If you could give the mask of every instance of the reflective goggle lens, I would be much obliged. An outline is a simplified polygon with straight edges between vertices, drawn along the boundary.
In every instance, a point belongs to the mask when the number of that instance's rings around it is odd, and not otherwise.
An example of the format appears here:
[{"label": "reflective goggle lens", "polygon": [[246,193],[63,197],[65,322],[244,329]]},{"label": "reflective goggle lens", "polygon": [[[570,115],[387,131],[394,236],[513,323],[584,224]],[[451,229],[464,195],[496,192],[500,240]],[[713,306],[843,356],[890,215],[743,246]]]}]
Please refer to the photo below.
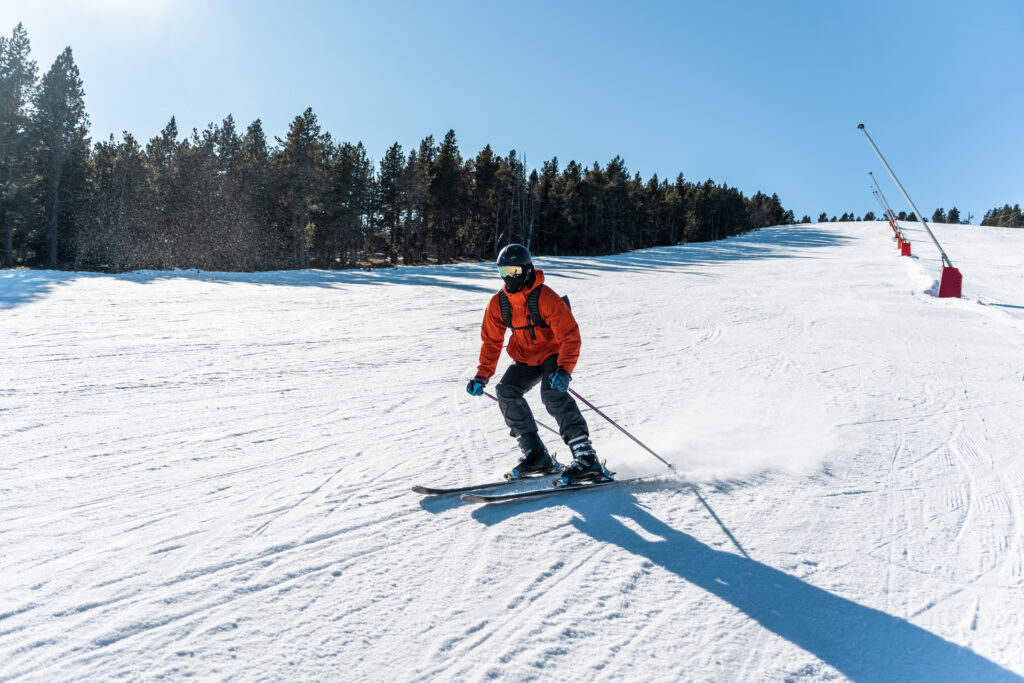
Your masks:
[{"label": "reflective goggle lens", "polygon": [[510,266],[499,266],[498,269],[502,278],[511,277],[516,277],[522,275],[523,271],[523,266],[517,265]]}]

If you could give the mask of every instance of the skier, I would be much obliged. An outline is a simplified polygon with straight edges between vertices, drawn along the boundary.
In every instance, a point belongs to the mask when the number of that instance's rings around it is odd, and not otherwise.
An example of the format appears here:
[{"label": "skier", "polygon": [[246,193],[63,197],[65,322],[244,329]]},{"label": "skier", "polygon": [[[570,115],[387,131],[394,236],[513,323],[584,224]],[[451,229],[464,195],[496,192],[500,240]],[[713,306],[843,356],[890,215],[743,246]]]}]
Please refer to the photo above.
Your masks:
[{"label": "skier", "polygon": [[517,438],[522,455],[511,473],[512,477],[557,471],[557,464],[538,435],[538,428],[524,394],[541,382],[541,400],[559,426],[560,435],[571,450],[573,462],[561,470],[562,482],[568,484],[601,478],[604,472],[590,440],[588,426],[568,388],[580,352],[581,340],[578,326],[567,302],[544,284],[544,272],[534,268],[529,250],[521,244],[510,244],[501,250],[497,259],[497,266],[505,286],[491,298],[485,312],[481,329],[482,342],[477,375],[467,383],[467,392],[479,397],[496,370],[507,328],[513,331],[507,348],[509,355],[515,362],[507,369],[496,388],[500,409],[513,437]]}]

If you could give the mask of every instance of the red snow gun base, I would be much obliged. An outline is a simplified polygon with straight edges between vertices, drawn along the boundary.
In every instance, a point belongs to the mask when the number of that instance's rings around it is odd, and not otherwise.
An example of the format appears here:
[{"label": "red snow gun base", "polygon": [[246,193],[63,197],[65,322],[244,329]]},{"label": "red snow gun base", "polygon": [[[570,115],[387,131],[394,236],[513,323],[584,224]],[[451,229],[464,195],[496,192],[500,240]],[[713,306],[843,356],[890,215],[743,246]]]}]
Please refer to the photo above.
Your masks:
[{"label": "red snow gun base", "polygon": [[962,275],[958,269],[950,266],[944,266],[942,269],[938,293],[938,298],[960,298],[962,289]]}]

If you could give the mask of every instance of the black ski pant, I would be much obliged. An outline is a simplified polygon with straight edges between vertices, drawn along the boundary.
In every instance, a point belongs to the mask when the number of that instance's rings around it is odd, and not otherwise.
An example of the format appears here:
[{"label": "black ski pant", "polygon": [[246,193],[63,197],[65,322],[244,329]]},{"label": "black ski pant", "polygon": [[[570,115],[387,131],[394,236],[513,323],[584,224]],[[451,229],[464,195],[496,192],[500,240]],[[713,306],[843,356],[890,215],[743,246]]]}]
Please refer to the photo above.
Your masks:
[{"label": "black ski pant", "polygon": [[562,440],[567,443],[589,434],[588,425],[571,394],[550,387],[550,376],[558,369],[557,354],[545,358],[541,366],[533,366],[518,362],[513,363],[506,371],[496,388],[500,409],[513,437],[538,432],[538,427],[524,394],[541,382],[541,399],[548,413],[556,420]]}]

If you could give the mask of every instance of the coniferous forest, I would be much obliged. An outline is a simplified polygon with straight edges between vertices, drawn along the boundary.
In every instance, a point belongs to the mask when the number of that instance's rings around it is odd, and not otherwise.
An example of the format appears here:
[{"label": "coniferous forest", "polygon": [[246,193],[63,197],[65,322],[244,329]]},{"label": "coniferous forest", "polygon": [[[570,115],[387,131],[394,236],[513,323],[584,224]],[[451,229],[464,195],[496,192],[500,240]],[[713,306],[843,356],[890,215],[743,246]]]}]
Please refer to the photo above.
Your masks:
[{"label": "coniferous forest", "polygon": [[630,174],[622,158],[588,166],[554,159],[531,171],[523,154],[515,150],[500,155],[488,146],[473,156],[462,155],[453,130],[439,140],[429,135],[411,150],[394,143],[375,165],[363,143],[340,142],[322,128],[310,108],[294,118],[284,138],[269,140],[259,120],[240,128],[229,114],[222,122],[182,134],[173,117],[157,136],[143,142],[126,132],[120,140],[90,141],[82,80],[69,47],[40,78],[25,29],[19,24],[8,38],[0,38],[0,220],[2,264],[48,267],[246,270],[307,267],[331,268],[361,265],[492,258],[500,246],[516,240],[546,254],[604,254],[657,245],[721,238],[765,225],[793,220],[775,195],[746,195],[724,184],[687,182],[681,174],[672,182]]},{"label": "coniferous forest", "polygon": [[757,193],[750,197],[725,184],[689,182],[681,173],[673,180],[631,174],[622,158],[589,165],[552,159],[531,170],[523,153],[513,150],[501,155],[487,146],[473,156],[463,155],[452,129],[440,141],[429,135],[411,150],[394,143],[375,164],[362,143],[340,142],[322,128],[311,108],[294,118],[284,138],[268,139],[259,119],[242,129],[229,114],[222,122],[183,134],[173,117],[160,133],[144,143],[129,134],[93,143],[89,136],[83,81],[68,47],[40,77],[27,34],[20,23],[9,37],[0,37],[0,265],[67,268],[252,270],[313,267],[331,268],[492,258],[503,244],[520,241],[539,254],[598,255],[654,246],[719,239],[768,225],[795,222],[775,194]]}]

